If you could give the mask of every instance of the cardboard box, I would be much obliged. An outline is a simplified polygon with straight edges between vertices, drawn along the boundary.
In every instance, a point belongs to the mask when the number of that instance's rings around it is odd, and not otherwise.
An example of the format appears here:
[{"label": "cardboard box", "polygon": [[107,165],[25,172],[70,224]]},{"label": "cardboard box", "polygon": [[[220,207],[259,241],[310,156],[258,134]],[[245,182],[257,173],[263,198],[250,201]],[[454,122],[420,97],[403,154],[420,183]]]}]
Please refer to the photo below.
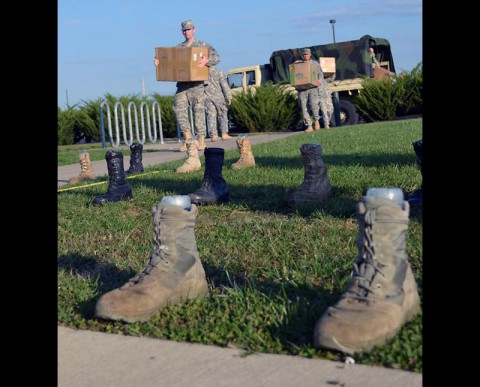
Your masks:
[{"label": "cardboard box", "polygon": [[392,74],[391,73],[390,71],[382,67],[376,66],[375,65],[374,72],[374,77],[372,78],[379,80],[386,78],[390,78]]},{"label": "cardboard box", "polygon": [[301,90],[320,86],[320,82],[318,80],[318,72],[315,66],[311,66],[309,61],[307,62],[300,61],[289,65],[290,84],[296,88]]},{"label": "cardboard box", "polygon": [[332,76],[336,73],[336,62],[335,57],[319,57],[319,61],[324,77],[324,78],[328,78]]},{"label": "cardboard box", "polygon": [[159,62],[158,66],[156,66],[156,81],[197,81],[208,80],[209,72],[209,66],[198,67],[198,63],[202,57],[209,57],[209,49],[206,47],[155,47],[155,55]]}]

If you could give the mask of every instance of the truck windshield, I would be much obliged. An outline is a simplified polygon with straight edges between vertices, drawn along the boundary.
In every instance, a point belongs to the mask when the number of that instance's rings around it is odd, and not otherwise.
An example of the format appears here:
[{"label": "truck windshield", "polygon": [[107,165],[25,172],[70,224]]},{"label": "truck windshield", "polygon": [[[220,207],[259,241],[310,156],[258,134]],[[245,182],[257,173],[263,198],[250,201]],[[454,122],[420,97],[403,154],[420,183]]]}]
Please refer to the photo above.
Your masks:
[{"label": "truck windshield", "polygon": [[227,80],[229,85],[231,89],[242,87],[242,73],[235,73],[227,76]]}]

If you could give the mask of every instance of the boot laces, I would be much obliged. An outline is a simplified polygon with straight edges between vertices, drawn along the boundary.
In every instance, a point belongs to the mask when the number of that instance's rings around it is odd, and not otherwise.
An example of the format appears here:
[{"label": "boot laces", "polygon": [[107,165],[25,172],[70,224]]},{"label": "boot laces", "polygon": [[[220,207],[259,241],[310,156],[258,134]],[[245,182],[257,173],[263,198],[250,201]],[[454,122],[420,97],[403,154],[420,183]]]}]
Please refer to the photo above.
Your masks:
[{"label": "boot laces", "polygon": [[150,274],[154,267],[157,267],[159,262],[162,261],[168,264],[169,262],[166,256],[168,250],[168,246],[164,245],[159,244],[159,245],[155,247],[152,253],[149,258],[149,261],[146,267],[140,272],[130,279],[128,281],[122,288],[122,289],[137,285],[143,282],[146,277]]},{"label": "boot laces", "polygon": [[81,167],[81,171],[84,172],[88,170],[88,162],[86,158],[82,158],[80,161]]},{"label": "boot laces", "polygon": [[375,221],[376,210],[369,210],[365,215],[365,223],[363,239],[363,248],[361,260],[353,263],[353,285],[347,291],[350,297],[359,301],[370,301],[369,296],[376,294],[371,285],[378,272],[383,276],[384,274],[381,269],[379,263],[375,257],[375,245],[372,234],[372,228]]}]

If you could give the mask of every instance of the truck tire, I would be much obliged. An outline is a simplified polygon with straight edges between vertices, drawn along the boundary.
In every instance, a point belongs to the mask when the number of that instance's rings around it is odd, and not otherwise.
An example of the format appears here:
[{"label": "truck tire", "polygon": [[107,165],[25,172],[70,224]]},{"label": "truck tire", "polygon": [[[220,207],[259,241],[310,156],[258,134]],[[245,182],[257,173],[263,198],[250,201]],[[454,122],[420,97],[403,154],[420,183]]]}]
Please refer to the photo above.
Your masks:
[{"label": "truck tire", "polygon": [[340,125],[343,126],[350,125],[354,125],[358,124],[359,120],[359,116],[357,111],[353,104],[349,101],[345,100],[340,100],[339,104],[340,106]]}]

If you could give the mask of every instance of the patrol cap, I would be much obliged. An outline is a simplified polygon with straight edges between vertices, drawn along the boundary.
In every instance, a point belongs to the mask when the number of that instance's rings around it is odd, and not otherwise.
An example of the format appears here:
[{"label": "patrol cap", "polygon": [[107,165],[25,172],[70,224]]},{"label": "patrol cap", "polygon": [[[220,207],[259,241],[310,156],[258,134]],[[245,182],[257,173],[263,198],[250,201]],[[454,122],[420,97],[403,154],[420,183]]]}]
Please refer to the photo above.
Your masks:
[{"label": "patrol cap", "polygon": [[311,50],[308,48],[304,48],[300,50],[300,53],[303,55],[307,54],[311,54]]},{"label": "patrol cap", "polygon": [[182,31],[187,30],[189,30],[195,28],[194,25],[193,20],[186,20],[188,21],[183,21],[181,24]]}]

